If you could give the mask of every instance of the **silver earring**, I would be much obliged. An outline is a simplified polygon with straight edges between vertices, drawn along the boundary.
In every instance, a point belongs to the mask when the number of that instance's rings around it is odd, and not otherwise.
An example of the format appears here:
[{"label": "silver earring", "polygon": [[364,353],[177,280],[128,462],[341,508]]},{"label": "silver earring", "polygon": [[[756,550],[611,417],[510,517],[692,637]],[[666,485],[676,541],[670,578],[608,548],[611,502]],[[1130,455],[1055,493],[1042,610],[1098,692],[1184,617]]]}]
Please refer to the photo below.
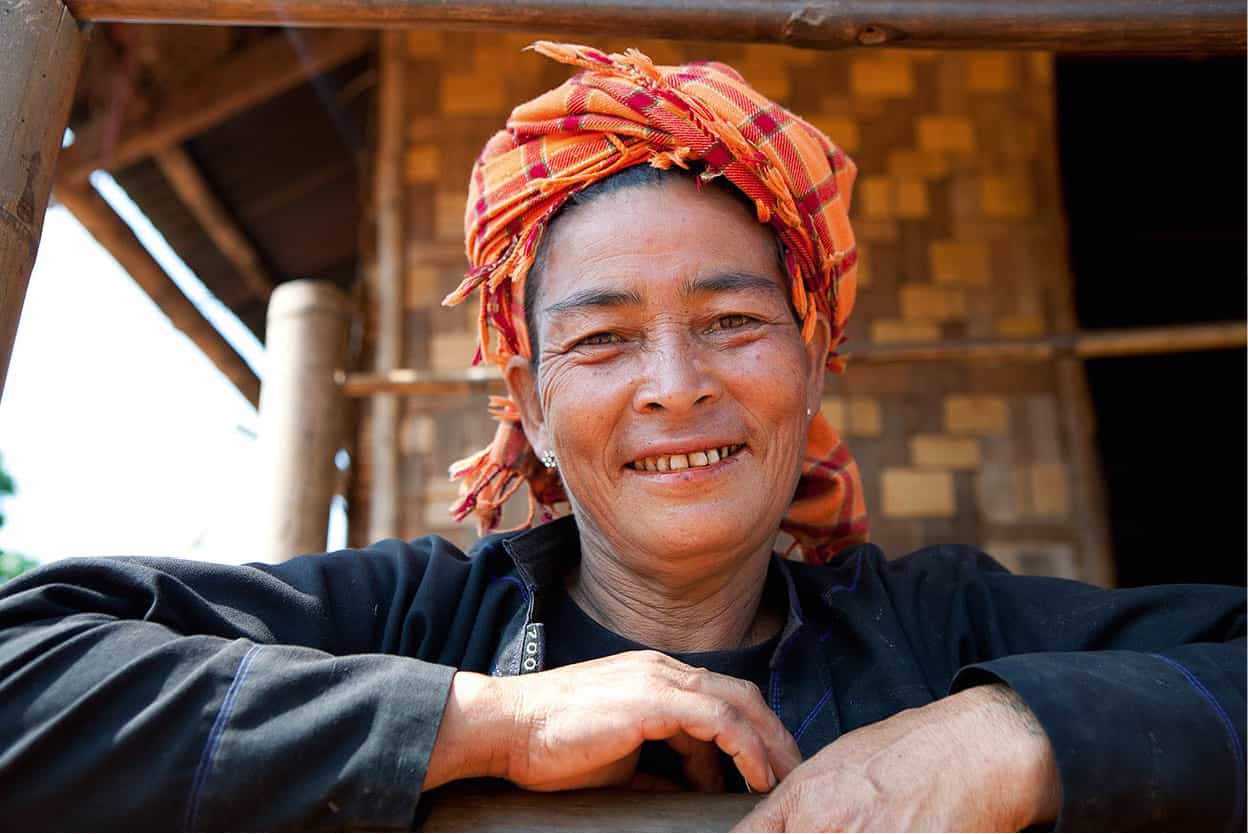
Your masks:
[{"label": "silver earring", "polygon": [[807,418],[809,418],[813,416],[813,411],[810,407],[806,407],[806,414]]},{"label": "silver earring", "polygon": [[549,449],[541,453],[540,460],[544,466],[549,469],[557,469],[557,460],[554,452]]}]

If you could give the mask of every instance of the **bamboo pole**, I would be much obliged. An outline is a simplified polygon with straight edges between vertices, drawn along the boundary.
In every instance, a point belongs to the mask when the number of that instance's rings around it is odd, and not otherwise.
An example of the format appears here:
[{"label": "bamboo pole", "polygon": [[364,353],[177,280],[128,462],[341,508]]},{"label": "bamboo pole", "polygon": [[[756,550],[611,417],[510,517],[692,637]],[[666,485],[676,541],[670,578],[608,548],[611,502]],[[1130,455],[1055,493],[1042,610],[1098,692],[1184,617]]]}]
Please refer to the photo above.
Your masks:
[{"label": "bamboo pole", "polygon": [[[851,367],[922,362],[979,361],[1000,362],[1042,362],[1062,358],[1081,359],[1241,348],[1248,346],[1248,327],[1240,321],[1214,324],[1081,332],[1038,339],[1014,340],[972,340],[855,347],[851,344],[846,352]],[[336,381],[346,397],[372,396],[383,392],[411,396],[429,396],[503,390],[502,378],[494,367],[478,367],[459,372],[427,372],[408,369],[399,369],[384,373],[337,373]]]},{"label": "bamboo pole", "polygon": [[67,0],[80,19],[143,22],[352,27],[446,26],[528,30],[577,35],[621,35],[689,40],[782,43],[800,47],[905,46],[925,48],[1188,52],[1241,51],[1245,45],[1243,3],[1238,0],[1187,0],[1167,2],[1132,0],[979,0],[970,3],[941,0],[535,0],[521,4],[504,0],[305,0],[277,3],[270,0]]},{"label": "bamboo pole", "polygon": [[[398,367],[402,360],[403,282],[403,221],[404,57],[402,34],[397,32],[387,32],[382,35],[379,69],[377,147],[374,175],[377,243],[375,281],[375,308],[378,316],[374,371],[384,374]],[[398,441],[400,401],[391,393],[373,397],[370,446],[371,491],[369,514],[369,540],[374,541],[398,535],[400,490]]]},{"label": "bamboo pole", "polygon": [[265,381],[261,391],[258,424],[258,513],[254,528],[263,561],[279,562],[303,553],[325,550],[330,506],[339,479],[334,459],[343,442],[343,400],[334,381],[334,371],[345,359],[350,316],[346,295],[329,281],[297,280],[281,284],[272,294],[267,312]]},{"label": "bamboo pole", "polygon": [[156,161],[166,179],[184,204],[188,208],[217,247],[238,273],[243,282],[257,299],[267,300],[273,291],[276,281],[264,266],[261,258],[233,216],[221,202],[205,180],[200,170],[181,147],[175,146],[157,152]]},{"label": "bamboo pole", "polygon": [[53,171],[61,145],[85,48],[86,37],[60,0],[11,0],[0,15],[0,117],[0,390],[2,394],[21,312],[39,244],[53,177]]},{"label": "bamboo pole", "polygon": [[174,147],[242,112],[304,83],[308,77],[332,68],[366,52],[375,41],[372,33],[351,31],[275,33],[227,59],[192,86],[166,93],[167,106],[157,109],[149,123],[129,126],[113,147],[99,145],[101,130],[83,130],[84,140],[68,149],[63,157],[60,176],[66,180],[83,181],[95,169],[118,171],[165,148]]},{"label": "bamboo pole", "polygon": [[90,185],[80,186],[57,182],[55,195],[112,256],[170,320],[173,326],[185,334],[217,367],[254,406],[259,403],[260,383],[254,371],[193,304],[145,248],[129,227]]}]

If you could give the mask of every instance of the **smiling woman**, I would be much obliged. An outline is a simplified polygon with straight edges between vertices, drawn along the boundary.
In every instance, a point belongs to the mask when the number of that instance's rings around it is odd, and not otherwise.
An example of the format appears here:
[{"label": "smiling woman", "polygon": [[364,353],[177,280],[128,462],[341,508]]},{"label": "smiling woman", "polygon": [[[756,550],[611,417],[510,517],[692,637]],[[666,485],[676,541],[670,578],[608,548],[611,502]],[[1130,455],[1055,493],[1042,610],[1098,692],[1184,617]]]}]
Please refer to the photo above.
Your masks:
[{"label": "smiling woman", "polygon": [[[505,372],[527,435],[535,448],[552,450],[582,537],[582,580],[571,587],[573,597],[643,643],[672,651],[739,645],[755,624],[740,618],[756,610],[774,539],[798,481],[809,420],[820,400],[829,335],[826,320],[821,320],[812,339],[804,343],[771,242],[772,234],[719,189],[698,190],[692,178],[668,174],[665,183],[615,191],[552,224],[535,317],[528,327],[540,347],[533,364],[520,355],[510,358]],[[622,559],[626,574],[659,578],[693,598],[723,600],[706,609],[733,612],[726,622],[692,623],[690,610],[640,620],[618,598],[631,583],[614,568]],[[754,490],[757,483],[775,484],[775,490]],[[615,581],[594,583],[603,574]]]},{"label": "smiling woman", "polygon": [[[817,409],[854,297],[856,251],[846,213],[855,166],[829,139],[716,63],[657,67],[644,57],[541,42],[538,51],[584,69],[560,88],[517,108],[474,165],[465,221],[471,269],[450,303],[481,291],[481,355],[502,368],[510,397],[493,403],[500,425],[492,446],[454,468],[464,490],[456,512],[492,529],[508,496],[530,487],[530,528],[483,538],[467,556],[438,536],[237,569],[152,560],[66,562],[15,580],[0,592],[0,770],[33,776],[16,787],[9,819],[44,827],[74,794],[94,826],[407,828],[424,792],[456,780],[492,775],[538,792],[590,787],[772,791],[738,826],[747,830],[1013,830],[1048,821],[1069,829],[1243,826],[1245,696],[1243,591],[1209,586],[1108,591],[1070,581],[1011,575],[972,547],[938,547],[892,562],[870,543],[854,460]],[[799,560],[775,552],[782,530],[792,535]]]}]

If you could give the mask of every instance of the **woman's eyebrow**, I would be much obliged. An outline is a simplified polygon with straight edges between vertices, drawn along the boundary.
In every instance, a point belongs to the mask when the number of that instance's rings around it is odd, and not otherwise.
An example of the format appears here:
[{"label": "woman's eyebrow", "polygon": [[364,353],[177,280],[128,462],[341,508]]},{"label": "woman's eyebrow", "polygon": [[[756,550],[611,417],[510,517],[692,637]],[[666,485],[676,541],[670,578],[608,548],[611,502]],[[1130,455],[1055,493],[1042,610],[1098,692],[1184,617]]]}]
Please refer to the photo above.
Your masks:
[{"label": "woman's eyebrow", "polygon": [[701,294],[728,292],[763,292],[784,294],[784,290],[778,285],[775,279],[749,272],[728,272],[695,278],[682,285],[681,294],[686,298]]},{"label": "woman's eyebrow", "polygon": [[637,292],[590,289],[585,289],[573,293],[564,299],[552,304],[543,310],[543,315],[547,315],[601,308],[612,308],[624,306],[641,306],[642,300]]}]

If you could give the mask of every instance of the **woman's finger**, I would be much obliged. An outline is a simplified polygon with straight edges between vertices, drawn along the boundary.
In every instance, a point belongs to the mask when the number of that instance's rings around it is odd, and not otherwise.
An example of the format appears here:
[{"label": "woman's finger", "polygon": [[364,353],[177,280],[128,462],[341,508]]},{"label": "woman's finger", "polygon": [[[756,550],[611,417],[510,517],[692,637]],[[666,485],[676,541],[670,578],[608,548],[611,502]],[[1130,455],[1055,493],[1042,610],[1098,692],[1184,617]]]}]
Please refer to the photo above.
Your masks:
[{"label": "woman's finger", "polygon": [[759,688],[750,682],[727,677],[728,684],[735,687],[740,691],[739,707],[743,712],[758,728],[768,750],[769,758],[776,776],[780,779],[784,778],[801,763],[802,759],[795,740],[777,716],[766,703]]},{"label": "woman's finger", "polygon": [[676,717],[685,732],[696,739],[713,743],[733,759],[736,766],[751,789],[761,792],[769,791],[776,782],[767,747],[759,731],[736,706],[720,698],[699,692],[679,692],[672,702]]},{"label": "woman's finger", "polygon": [[801,762],[801,755],[792,736],[772,710],[766,704],[758,687],[752,683],[728,676],[690,667],[683,667],[684,677],[678,684],[683,689],[699,691],[730,704],[740,717],[752,725],[762,740],[767,752],[767,759],[775,776],[782,780]]}]

